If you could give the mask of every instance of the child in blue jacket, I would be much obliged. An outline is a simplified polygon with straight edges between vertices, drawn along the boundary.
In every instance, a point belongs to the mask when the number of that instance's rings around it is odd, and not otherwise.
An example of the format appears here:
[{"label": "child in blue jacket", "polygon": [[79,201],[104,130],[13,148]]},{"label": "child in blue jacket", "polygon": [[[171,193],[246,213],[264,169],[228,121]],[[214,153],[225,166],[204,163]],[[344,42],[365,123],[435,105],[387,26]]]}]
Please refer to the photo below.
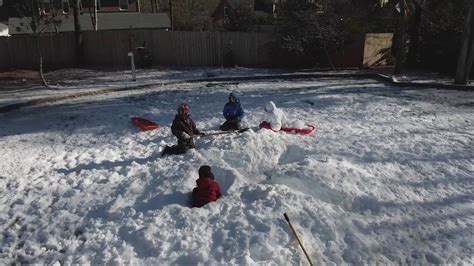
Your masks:
[{"label": "child in blue jacket", "polygon": [[228,98],[229,100],[225,105],[223,110],[223,114],[226,120],[227,121],[223,123],[220,128],[222,131],[237,130],[241,129],[242,125],[242,120],[244,117],[245,113],[243,108],[238,98],[232,93],[231,92]]}]

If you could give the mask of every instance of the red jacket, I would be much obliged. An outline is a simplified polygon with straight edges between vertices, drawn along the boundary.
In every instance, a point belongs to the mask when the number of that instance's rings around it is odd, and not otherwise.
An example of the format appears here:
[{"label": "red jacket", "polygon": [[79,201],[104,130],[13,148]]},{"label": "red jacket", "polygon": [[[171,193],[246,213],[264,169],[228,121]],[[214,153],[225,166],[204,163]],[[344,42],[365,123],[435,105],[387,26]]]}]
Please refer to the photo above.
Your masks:
[{"label": "red jacket", "polygon": [[202,178],[196,179],[197,187],[193,189],[192,197],[193,199],[193,207],[201,207],[210,202],[215,201],[221,196],[220,186],[217,182],[208,177]]}]

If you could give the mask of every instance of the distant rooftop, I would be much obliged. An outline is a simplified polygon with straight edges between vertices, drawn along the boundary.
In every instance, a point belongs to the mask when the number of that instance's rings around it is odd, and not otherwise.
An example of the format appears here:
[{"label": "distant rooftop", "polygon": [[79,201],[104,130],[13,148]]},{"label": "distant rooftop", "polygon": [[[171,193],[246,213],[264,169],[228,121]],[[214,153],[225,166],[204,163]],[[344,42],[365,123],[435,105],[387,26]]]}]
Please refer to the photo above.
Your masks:
[{"label": "distant rooftop", "polygon": [[16,0],[0,0],[0,21],[8,21],[9,18],[18,16],[18,13],[14,7],[13,9],[13,2]]}]

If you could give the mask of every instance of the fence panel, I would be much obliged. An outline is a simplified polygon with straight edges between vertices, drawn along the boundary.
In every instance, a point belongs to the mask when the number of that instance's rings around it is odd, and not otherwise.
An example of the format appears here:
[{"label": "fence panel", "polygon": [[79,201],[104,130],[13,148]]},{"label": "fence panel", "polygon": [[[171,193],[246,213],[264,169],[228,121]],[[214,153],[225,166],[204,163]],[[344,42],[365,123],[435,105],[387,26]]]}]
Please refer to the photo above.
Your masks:
[{"label": "fence panel", "polygon": [[9,49],[9,37],[0,37],[0,69],[6,69],[10,68],[11,63]]},{"label": "fence panel", "polygon": [[[270,44],[274,37],[274,33],[248,32],[175,32],[152,29],[133,29],[128,30],[87,31],[83,33],[85,64],[91,66],[96,66],[128,68],[130,60],[127,55],[130,50],[130,40],[135,48],[146,42],[147,47],[152,51],[154,65],[191,66],[219,66],[224,63],[252,67],[267,67],[272,65],[270,53]],[[17,68],[37,68],[38,62],[34,36],[26,35],[16,35],[0,38],[0,69]],[[72,67],[75,63],[75,32],[69,32],[40,37],[40,44],[46,68],[55,68]],[[357,42],[354,49],[347,49],[346,53],[334,57],[335,64],[343,66],[348,65],[360,66],[369,59],[363,57],[364,40]],[[368,39],[373,40],[370,44],[375,47],[390,47],[391,39],[387,37],[378,39],[370,35]],[[369,54],[367,47],[365,54]],[[234,56],[232,60],[230,51]],[[383,42],[380,46],[378,42]]]}]

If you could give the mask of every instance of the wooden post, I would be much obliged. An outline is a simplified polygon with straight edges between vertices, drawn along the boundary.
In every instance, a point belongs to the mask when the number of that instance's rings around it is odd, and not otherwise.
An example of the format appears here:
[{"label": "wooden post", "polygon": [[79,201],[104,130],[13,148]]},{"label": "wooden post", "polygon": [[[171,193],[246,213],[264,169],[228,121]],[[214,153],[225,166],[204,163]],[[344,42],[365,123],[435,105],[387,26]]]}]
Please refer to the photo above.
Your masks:
[{"label": "wooden post", "polygon": [[131,64],[132,76],[132,80],[135,81],[136,81],[136,72],[134,60],[134,52],[133,37],[133,33],[130,33],[129,36],[129,41],[130,53],[129,51],[128,55],[131,59]]},{"label": "wooden post", "polygon": [[136,72],[134,60],[134,55],[133,51],[130,51],[128,54],[128,55],[131,59],[130,58],[131,62],[132,78],[132,79],[135,83],[136,79]]},{"label": "wooden post", "polygon": [[220,47],[221,63],[221,75],[223,74],[224,60],[224,47],[223,36],[223,32],[219,31],[218,30],[219,37]]}]

